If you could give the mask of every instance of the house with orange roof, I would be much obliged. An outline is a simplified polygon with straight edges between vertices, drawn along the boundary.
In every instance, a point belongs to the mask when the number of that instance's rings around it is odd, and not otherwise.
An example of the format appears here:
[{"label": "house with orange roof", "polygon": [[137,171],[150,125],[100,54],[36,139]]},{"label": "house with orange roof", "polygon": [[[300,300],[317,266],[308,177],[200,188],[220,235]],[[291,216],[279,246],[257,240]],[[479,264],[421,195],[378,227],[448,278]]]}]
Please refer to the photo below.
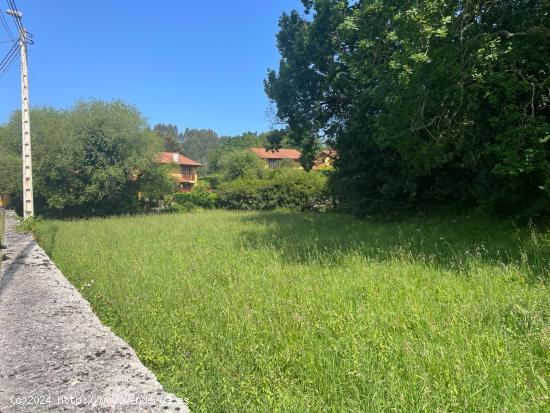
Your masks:
[{"label": "house with orange roof", "polygon": [[302,154],[298,150],[292,149],[286,149],[270,150],[263,148],[250,148],[250,150],[262,159],[266,161],[269,168],[276,168],[278,163],[282,160],[290,160],[296,162],[298,162]]},{"label": "house with orange roof", "polygon": [[198,175],[197,173],[198,167],[203,166],[199,163],[178,153],[166,152],[161,152],[157,159],[159,163],[164,164],[173,165],[174,167],[172,175],[178,184],[178,190],[181,192],[189,192],[198,183]]},{"label": "house with orange roof", "polygon": [[337,152],[333,149],[324,149],[317,155],[313,163],[313,169],[333,169],[334,165],[334,162],[337,157]]}]

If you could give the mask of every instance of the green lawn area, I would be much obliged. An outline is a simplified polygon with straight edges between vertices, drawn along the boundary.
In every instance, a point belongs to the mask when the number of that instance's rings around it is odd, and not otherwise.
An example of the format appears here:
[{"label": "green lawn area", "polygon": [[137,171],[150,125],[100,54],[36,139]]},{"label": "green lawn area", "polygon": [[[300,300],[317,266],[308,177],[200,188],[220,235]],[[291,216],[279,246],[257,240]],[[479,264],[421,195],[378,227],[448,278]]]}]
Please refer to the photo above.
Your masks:
[{"label": "green lawn area", "polygon": [[37,228],[38,239],[55,262],[92,305],[101,320],[132,345],[143,362],[154,371],[167,390],[188,398],[194,412],[310,412],[322,411],[339,412],[422,411],[506,412],[547,411],[550,407],[550,232],[477,217],[437,218],[411,218],[396,222],[360,221],[346,215],[279,212],[257,213],[211,211],[182,214],[68,221],[40,221]]}]

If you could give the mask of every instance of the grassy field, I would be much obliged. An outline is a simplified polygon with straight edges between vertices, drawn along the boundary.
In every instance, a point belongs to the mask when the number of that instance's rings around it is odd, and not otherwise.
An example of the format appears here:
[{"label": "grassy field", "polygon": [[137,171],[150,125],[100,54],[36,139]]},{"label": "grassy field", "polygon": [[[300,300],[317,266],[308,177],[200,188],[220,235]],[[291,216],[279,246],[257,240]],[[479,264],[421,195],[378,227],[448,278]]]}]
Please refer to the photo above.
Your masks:
[{"label": "grassy field", "polygon": [[550,388],[550,232],[478,218],[415,218],[392,223],[359,221],[347,216],[288,213],[244,213],[215,211],[173,215],[129,217],[75,221],[39,221],[37,235],[51,257],[93,306],[100,318],[133,346],[144,363],[155,372],[167,389],[189,399],[193,411],[287,412],[329,411],[336,412],[421,411],[507,412],[548,411]]}]

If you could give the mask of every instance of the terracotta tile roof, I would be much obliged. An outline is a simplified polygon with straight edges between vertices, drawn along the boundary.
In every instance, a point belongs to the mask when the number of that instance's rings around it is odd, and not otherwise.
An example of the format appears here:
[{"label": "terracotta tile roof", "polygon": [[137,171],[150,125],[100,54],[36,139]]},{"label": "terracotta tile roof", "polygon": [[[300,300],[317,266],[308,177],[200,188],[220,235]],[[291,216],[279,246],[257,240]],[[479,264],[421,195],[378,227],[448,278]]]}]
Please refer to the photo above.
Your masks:
[{"label": "terracotta tile roof", "polygon": [[265,148],[250,148],[250,150],[263,159],[286,159],[299,160],[301,154],[298,150],[292,149],[282,149],[271,151],[273,150],[267,150],[267,152]]},{"label": "terracotta tile roof", "polygon": [[336,150],[332,149],[323,149],[317,156],[314,161],[314,166],[319,166],[324,164],[331,163],[337,158],[337,154]]},{"label": "terracotta tile roof", "polygon": [[178,153],[165,152],[161,152],[157,158],[158,162],[164,164],[168,164],[172,163],[187,166],[203,166],[197,162]]}]

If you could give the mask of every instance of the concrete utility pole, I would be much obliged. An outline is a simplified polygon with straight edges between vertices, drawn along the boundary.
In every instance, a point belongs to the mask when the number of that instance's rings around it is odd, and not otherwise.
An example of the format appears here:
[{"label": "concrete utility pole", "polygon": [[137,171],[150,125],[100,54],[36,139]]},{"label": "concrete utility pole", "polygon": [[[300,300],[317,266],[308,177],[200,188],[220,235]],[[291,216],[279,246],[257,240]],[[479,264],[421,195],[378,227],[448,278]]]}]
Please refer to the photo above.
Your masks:
[{"label": "concrete utility pole", "polygon": [[27,34],[21,22],[22,17],[22,13],[17,10],[8,9],[7,13],[14,17],[18,21],[21,64],[22,121],[22,165],[23,187],[23,214],[25,219],[34,216],[34,207],[33,190],[32,169],[31,136],[30,131],[29,96],[28,89],[28,75],[27,52]]}]

